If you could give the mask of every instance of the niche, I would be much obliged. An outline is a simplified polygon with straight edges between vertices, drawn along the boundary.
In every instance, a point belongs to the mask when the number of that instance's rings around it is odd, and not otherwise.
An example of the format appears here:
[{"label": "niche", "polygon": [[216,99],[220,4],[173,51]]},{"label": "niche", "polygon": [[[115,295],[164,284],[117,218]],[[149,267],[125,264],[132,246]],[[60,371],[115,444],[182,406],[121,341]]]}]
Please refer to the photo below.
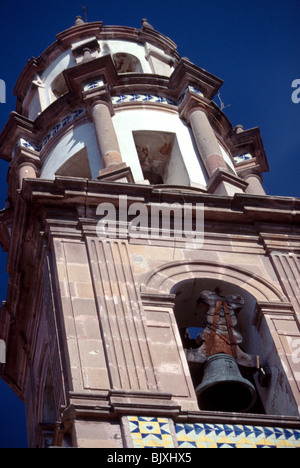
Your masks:
[{"label": "niche", "polygon": [[145,179],[154,185],[160,184],[179,185],[188,185],[189,181],[188,176],[179,147],[176,135],[175,133],[150,131],[134,131],[133,136],[137,152],[143,173]]},{"label": "niche", "polygon": [[124,53],[115,53],[112,58],[116,69],[118,73],[141,73],[143,72],[141,64],[139,59],[133,55],[132,54]]}]

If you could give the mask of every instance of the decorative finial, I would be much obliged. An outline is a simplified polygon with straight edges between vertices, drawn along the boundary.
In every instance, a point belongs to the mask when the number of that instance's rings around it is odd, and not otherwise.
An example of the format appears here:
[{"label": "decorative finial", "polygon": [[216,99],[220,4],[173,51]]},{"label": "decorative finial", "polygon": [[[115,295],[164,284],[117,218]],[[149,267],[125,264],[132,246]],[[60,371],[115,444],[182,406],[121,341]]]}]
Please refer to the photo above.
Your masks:
[{"label": "decorative finial", "polygon": [[237,126],[236,124],[235,131],[237,133],[241,133],[245,130],[244,129],[243,125],[239,124]]},{"label": "decorative finial", "polygon": [[75,26],[79,26],[85,24],[81,16],[78,16],[76,17]]},{"label": "decorative finial", "polygon": [[143,19],[142,20],[142,28],[145,29],[150,29],[154,30],[154,27],[150,24],[149,24],[147,19],[145,18]]}]

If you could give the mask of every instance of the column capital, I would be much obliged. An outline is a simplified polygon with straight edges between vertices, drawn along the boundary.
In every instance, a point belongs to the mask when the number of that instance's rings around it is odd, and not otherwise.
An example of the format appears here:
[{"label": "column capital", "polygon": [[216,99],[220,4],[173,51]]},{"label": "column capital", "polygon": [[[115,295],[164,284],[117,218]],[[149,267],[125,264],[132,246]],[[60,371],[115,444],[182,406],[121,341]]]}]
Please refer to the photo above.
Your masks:
[{"label": "column capital", "polygon": [[33,149],[25,147],[26,146],[21,146],[21,145],[17,147],[11,166],[23,164],[21,163],[31,163],[38,167],[41,165],[40,158],[40,153],[37,151]]},{"label": "column capital", "polygon": [[23,178],[35,178],[39,177],[39,170],[41,166],[40,156],[38,152],[30,148],[19,146],[16,150],[14,157],[10,165],[10,170],[8,178],[8,183],[12,188],[12,193],[15,194],[15,189],[22,188]]},{"label": "column capital", "polygon": [[110,112],[111,116],[115,115],[114,114],[114,110],[109,91],[107,84],[90,90],[83,90],[83,101],[86,106],[91,117],[92,111],[95,105],[99,104],[106,105]]},{"label": "column capital", "polygon": [[209,100],[203,96],[201,96],[190,91],[188,91],[184,98],[179,107],[179,114],[180,118],[185,120],[190,125],[190,117],[193,112],[198,110],[202,111],[206,113],[209,111],[210,107],[210,100]]}]

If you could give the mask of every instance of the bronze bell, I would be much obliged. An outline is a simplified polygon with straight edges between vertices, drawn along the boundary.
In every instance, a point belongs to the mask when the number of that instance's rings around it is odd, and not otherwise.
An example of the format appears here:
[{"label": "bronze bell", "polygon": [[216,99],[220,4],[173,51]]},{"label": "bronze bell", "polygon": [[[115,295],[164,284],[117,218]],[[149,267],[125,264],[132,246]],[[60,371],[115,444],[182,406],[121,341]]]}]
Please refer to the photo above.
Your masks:
[{"label": "bronze bell", "polygon": [[205,365],[202,382],[196,388],[196,393],[200,409],[214,411],[237,412],[245,412],[249,411],[256,401],[256,391],[253,384],[242,376],[236,361],[232,356],[222,353],[208,357]]}]

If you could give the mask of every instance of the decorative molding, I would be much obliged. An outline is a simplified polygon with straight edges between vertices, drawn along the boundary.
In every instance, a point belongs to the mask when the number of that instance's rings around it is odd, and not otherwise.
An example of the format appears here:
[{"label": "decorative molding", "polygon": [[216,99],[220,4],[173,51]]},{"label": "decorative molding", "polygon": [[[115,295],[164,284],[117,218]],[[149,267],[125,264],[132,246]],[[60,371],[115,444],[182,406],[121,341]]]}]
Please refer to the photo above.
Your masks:
[{"label": "decorative molding", "polygon": [[244,153],[240,155],[234,157],[234,160],[236,164],[238,164],[253,159],[253,155],[248,152],[249,153]]},{"label": "decorative molding", "polygon": [[178,105],[176,101],[163,97],[159,96],[142,94],[123,94],[125,95],[112,96],[112,101],[113,105],[117,105],[126,103],[137,102],[147,102],[165,104],[176,106]]},{"label": "decorative molding", "polygon": [[177,442],[179,448],[272,448],[300,448],[300,431],[296,429],[287,429],[276,427],[253,426],[232,424],[175,424]]},{"label": "decorative molding", "polygon": [[[297,317],[297,321],[300,327],[300,296],[299,292],[300,288],[300,261],[299,256],[293,253],[272,252],[270,255],[270,258],[274,268],[283,290],[293,305],[295,309]],[[298,244],[299,246],[299,239]]]},{"label": "decorative molding", "polygon": [[158,384],[151,357],[146,331],[146,326],[141,304],[136,287],[128,253],[126,242],[118,241],[112,241],[88,238],[87,243],[92,274],[92,279],[96,295],[97,308],[102,331],[105,337],[106,352],[108,361],[107,365],[110,373],[110,379],[114,388],[126,390],[157,390]]},{"label": "decorative molding", "polygon": [[135,448],[160,448],[169,449],[175,447],[180,449],[201,448],[300,448],[300,430],[296,428],[275,426],[242,424],[236,424],[236,420],[222,423],[211,423],[207,422],[191,423],[177,423],[173,426],[173,421],[167,417],[154,417],[138,415],[124,418],[123,423],[126,434],[130,435],[128,446]]},{"label": "decorative molding", "polygon": [[295,321],[295,312],[291,303],[285,302],[287,303],[281,302],[257,302],[255,311],[253,319],[253,324],[259,331],[261,327],[262,321],[264,317],[268,316],[272,318],[282,318],[282,319]]},{"label": "decorative molding", "polygon": [[203,93],[196,88],[192,86],[187,86],[184,92],[180,97],[179,100],[175,100],[165,97],[157,95],[149,94],[125,94],[114,96],[112,96],[112,103],[115,105],[126,103],[135,102],[148,102],[153,103],[166,104],[174,106],[179,106],[187,94],[187,93],[191,92],[200,96],[203,96]]},{"label": "decorative molding", "polygon": [[141,293],[169,293],[175,284],[186,279],[201,277],[210,278],[232,282],[246,290],[258,300],[263,301],[278,301],[286,302],[286,299],[280,290],[260,276],[236,265],[227,265],[212,261],[196,261],[182,260],[175,262],[171,262],[158,267],[149,272],[145,277],[141,287]]},{"label": "decorative molding", "polygon": [[15,146],[13,153],[13,157],[16,153],[16,150],[20,147],[26,148],[36,152],[40,152],[47,144],[59,131],[63,129],[68,125],[73,122],[86,113],[86,108],[80,108],[73,112],[74,113],[69,114],[59,121],[43,139],[42,143],[40,145],[36,145],[32,143],[27,139],[21,137]]},{"label": "decorative molding", "polygon": [[[300,254],[300,244],[299,239],[300,229],[297,234],[297,229],[295,225],[295,227],[290,233],[286,229],[281,234],[280,228],[275,232],[261,232],[260,237],[264,245],[266,252],[272,254],[277,255],[281,255],[293,256],[293,254]],[[296,207],[294,213],[296,216]]]}]

